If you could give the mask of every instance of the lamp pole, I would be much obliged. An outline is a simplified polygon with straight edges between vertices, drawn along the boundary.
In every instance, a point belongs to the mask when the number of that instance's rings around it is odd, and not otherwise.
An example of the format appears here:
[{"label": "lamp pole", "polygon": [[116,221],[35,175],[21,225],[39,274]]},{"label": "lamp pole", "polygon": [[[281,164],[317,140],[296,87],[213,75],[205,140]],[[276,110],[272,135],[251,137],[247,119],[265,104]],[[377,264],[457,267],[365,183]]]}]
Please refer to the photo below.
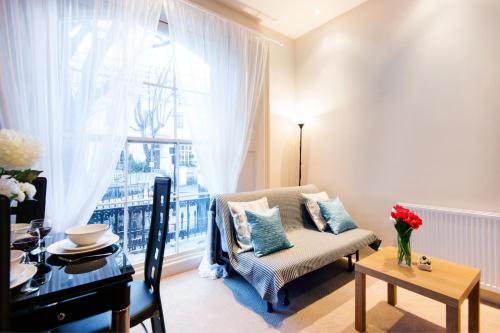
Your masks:
[{"label": "lamp pole", "polygon": [[301,176],[302,158],[302,132],[304,124],[305,123],[299,123],[298,125],[300,129],[300,136],[299,153],[299,187],[301,184]]}]

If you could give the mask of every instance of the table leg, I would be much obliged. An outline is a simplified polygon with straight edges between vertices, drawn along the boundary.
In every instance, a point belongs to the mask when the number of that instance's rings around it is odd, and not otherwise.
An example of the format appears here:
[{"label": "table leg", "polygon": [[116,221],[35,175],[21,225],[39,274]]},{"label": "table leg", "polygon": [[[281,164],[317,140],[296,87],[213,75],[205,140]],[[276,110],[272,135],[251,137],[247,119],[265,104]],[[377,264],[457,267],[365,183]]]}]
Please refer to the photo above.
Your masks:
[{"label": "table leg", "polygon": [[448,332],[452,332],[456,333],[461,331],[460,314],[460,306],[455,307],[448,305],[446,305],[446,331]]},{"label": "table leg", "polygon": [[127,307],[121,310],[113,310],[112,313],[112,332],[123,332],[128,333],[130,330],[130,318],[129,307]]},{"label": "table leg", "polygon": [[397,286],[394,285],[390,283],[387,284],[388,290],[387,288],[388,296],[388,304],[393,305],[391,306],[396,306],[397,302]]},{"label": "table leg", "polygon": [[366,332],[366,275],[358,271],[355,271],[355,329],[360,332]]},{"label": "table leg", "polygon": [[468,296],[468,324],[469,332],[479,332],[480,326],[480,283],[478,282],[474,287]]},{"label": "table leg", "polygon": [[112,296],[112,319],[111,328],[112,332],[121,332],[128,333],[130,330],[130,314],[129,310],[130,306],[130,287],[127,283],[123,285],[113,289]]}]

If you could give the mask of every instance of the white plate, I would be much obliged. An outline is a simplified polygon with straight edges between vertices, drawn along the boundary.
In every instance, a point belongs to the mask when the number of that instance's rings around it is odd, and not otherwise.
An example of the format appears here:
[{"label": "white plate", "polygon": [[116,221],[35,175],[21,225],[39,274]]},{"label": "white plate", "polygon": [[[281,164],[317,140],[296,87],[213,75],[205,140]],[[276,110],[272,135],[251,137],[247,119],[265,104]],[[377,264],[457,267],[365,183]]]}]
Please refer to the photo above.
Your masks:
[{"label": "white plate", "polygon": [[25,267],[23,267],[23,271],[18,278],[10,282],[10,289],[12,289],[26,282],[32,278],[37,272],[37,267],[33,265],[29,264],[20,264]]},{"label": "white plate", "polygon": [[109,232],[104,235],[94,244],[84,246],[80,246],[74,243],[70,240],[67,238],[62,241],[58,242],[58,246],[62,249],[69,252],[80,251],[92,250],[96,248],[109,241],[110,237],[112,237],[113,233]]},{"label": "white plate", "polygon": [[10,282],[12,282],[19,278],[23,273],[25,269],[25,267],[21,264],[19,264],[20,267],[18,273],[16,275],[12,275],[13,272],[11,268],[10,272]]},{"label": "white plate", "polygon": [[48,246],[47,251],[48,252],[55,255],[59,255],[68,256],[81,254],[96,251],[112,245],[119,241],[119,236],[115,234],[111,233],[107,241],[99,246],[94,248],[84,250],[74,251],[67,251],[59,246],[59,244],[66,240],[59,241]]}]

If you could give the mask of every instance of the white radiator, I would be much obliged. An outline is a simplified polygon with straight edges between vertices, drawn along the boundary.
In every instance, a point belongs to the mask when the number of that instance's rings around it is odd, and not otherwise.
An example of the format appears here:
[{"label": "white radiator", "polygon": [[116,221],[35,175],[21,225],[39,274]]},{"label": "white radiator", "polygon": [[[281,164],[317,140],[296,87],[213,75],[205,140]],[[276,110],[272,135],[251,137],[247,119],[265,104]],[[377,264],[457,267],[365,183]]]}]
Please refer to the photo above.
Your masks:
[{"label": "white radiator", "polygon": [[481,269],[481,287],[500,294],[500,214],[476,211],[453,209],[401,203],[401,205],[412,210],[422,218],[423,224],[421,228],[412,233],[412,249],[428,255]]}]

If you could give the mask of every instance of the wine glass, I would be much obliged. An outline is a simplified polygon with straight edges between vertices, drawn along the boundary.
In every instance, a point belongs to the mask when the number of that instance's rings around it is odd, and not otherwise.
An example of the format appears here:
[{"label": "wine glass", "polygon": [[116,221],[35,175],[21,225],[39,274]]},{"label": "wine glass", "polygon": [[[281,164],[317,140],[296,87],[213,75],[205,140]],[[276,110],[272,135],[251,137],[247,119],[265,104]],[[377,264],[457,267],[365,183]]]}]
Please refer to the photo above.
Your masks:
[{"label": "wine glass", "polygon": [[51,232],[52,228],[52,221],[49,219],[44,218],[42,219],[36,219],[31,221],[29,231],[30,233],[36,231],[34,230],[38,230],[39,235],[40,239],[39,245],[37,250],[32,253],[34,254],[38,254],[46,251],[45,244],[45,237]]},{"label": "wine glass", "polygon": [[22,263],[27,264],[33,263],[29,259],[28,254],[39,246],[40,236],[38,229],[33,231],[19,230],[14,232],[14,238],[12,244],[13,248],[25,252],[25,254]]}]

